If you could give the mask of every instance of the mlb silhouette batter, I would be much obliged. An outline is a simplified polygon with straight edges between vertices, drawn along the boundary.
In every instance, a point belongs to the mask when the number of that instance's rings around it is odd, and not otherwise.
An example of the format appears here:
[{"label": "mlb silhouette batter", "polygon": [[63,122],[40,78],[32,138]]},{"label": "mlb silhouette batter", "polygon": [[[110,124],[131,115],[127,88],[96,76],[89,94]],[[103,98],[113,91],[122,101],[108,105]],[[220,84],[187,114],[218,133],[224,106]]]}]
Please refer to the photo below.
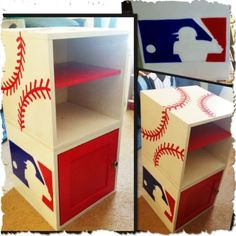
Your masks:
[{"label": "mlb silhouette batter", "polygon": [[193,61],[206,61],[206,59],[209,53],[220,53],[224,50],[223,49],[214,38],[212,41],[200,40],[197,39],[197,33],[195,29],[191,27],[183,27],[177,32],[179,33],[173,33],[178,35],[178,41],[175,42],[173,50],[174,54],[178,54],[182,62]]}]

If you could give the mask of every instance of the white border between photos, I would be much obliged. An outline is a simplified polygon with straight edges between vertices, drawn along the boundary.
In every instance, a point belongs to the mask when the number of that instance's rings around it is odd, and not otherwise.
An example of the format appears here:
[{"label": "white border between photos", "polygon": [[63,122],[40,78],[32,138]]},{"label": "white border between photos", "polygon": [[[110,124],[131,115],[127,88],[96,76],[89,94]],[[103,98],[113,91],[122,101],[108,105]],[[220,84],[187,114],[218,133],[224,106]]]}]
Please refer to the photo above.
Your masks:
[{"label": "white border between photos", "polygon": [[[1,0],[0,7],[0,25],[2,21],[2,17],[3,13],[56,13],[73,13],[77,14],[82,13],[121,13],[121,4],[122,0],[57,0],[50,0],[52,1],[44,0]],[[5,182],[5,172],[3,163],[0,160],[0,197],[2,197],[2,188]],[[222,3],[231,5],[232,11],[236,14],[236,0],[216,0],[216,2]],[[109,231],[99,230],[94,232],[91,234],[97,236],[104,235],[102,236],[110,235],[114,235],[119,233]],[[0,42],[0,68],[2,68],[4,64],[5,58],[2,42]],[[236,138],[236,116],[234,115],[231,126],[231,130],[234,138]],[[220,230],[213,233],[219,235],[226,234],[230,234],[236,231],[235,226],[232,231],[224,231]],[[0,229],[2,228],[2,218],[3,214],[0,208]],[[139,233],[140,236],[147,235],[152,235],[149,233]],[[236,203],[234,199],[234,212],[236,212]],[[0,90],[0,100],[2,104],[2,93]],[[156,2],[156,0],[150,0],[144,2]],[[1,69],[0,71],[0,79],[3,75]],[[236,87],[236,81],[234,81],[234,92]],[[83,231],[82,235],[90,235]],[[236,141],[233,145],[236,151]],[[2,122],[0,118],[0,125],[2,128]],[[0,138],[2,138],[2,132],[0,132]],[[209,0],[209,2],[214,2],[214,0]],[[186,235],[186,233],[181,233],[181,235]],[[205,235],[208,233],[203,233],[200,235]],[[185,0],[185,1],[190,2],[192,0]],[[174,0],[177,1],[184,1],[184,0]],[[236,52],[236,44],[234,47]],[[234,170],[236,165],[234,163]],[[36,235],[42,235],[40,234],[33,234]],[[0,206],[1,208],[1,200],[0,202]],[[161,1],[166,1],[164,0],[158,0]],[[45,5],[47,7],[45,10]]]}]

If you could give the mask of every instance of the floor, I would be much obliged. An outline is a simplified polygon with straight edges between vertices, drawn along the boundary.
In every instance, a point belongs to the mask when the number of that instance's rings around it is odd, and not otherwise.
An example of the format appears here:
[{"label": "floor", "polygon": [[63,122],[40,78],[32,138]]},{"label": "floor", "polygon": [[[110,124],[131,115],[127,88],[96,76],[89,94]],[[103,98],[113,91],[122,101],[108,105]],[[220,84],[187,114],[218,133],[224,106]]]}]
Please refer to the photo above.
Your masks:
[{"label": "floor", "polygon": [[[191,222],[182,229],[188,233],[200,233],[204,231],[210,233],[216,230],[229,230],[231,222],[233,211],[233,203],[235,186],[234,171],[232,165],[234,162],[234,158],[235,154],[232,149],[231,158],[225,171],[215,203],[213,207],[204,213],[199,217]],[[139,180],[138,189],[138,220],[139,230],[144,231],[157,232],[163,234],[169,234],[169,231],[145,200],[142,196],[141,192],[142,186],[142,175],[141,154],[141,150],[139,150],[138,155],[139,160],[138,163],[138,176]]]},{"label": "floor", "polygon": [[[100,229],[119,231],[132,231],[134,218],[133,201],[133,168],[134,170],[133,162],[133,111],[128,110],[125,114],[122,132],[121,145],[117,185],[117,191],[102,202],[65,227],[65,230],[70,231],[81,231],[88,230],[90,231]],[[53,231],[53,229],[34,209],[13,187],[11,179],[10,154],[9,156],[8,142],[5,142],[2,146],[2,160],[4,164],[7,178],[7,180],[3,189],[5,193],[2,199],[3,222],[2,231]]]}]

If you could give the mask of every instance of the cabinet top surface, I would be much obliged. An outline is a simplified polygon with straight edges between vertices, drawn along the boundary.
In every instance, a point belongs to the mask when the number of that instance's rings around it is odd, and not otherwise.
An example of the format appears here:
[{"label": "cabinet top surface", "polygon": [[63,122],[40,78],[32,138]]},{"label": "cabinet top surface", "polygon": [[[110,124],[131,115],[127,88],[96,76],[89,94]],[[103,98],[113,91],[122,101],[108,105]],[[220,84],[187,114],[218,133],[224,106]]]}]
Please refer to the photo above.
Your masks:
[{"label": "cabinet top surface", "polygon": [[81,27],[45,27],[43,28],[27,28],[7,29],[3,29],[2,31],[2,35],[10,35],[20,31],[22,33],[31,37],[41,38],[46,39],[65,39],[70,38],[91,37],[106,36],[121,35],[128,34],[128,31],[119,29],[109,28],[103,28]]},{"label": "cabinet top surface", "polygon": [[187,87],[169,88],[165,88],[156,90],[146,90],[141,92],[143,97],[144,95],[162,107],[162,109],[173,114],[187,124],[191,126],[194,126],[229,117],[232,115],[234,108],[233,103],[210,92],[198,86],[185,86]]}]

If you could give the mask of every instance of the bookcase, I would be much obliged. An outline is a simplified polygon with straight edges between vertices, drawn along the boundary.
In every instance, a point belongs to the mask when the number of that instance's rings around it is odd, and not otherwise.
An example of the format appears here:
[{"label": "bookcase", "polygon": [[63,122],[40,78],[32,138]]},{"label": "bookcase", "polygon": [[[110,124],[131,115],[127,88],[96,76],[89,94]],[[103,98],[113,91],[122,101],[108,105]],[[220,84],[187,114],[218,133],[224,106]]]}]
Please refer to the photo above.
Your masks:
[{"label": "bookcase", "polygon": [[15,187],[30,204],[46,219],[51,226],[58,230],[115,191],[119,152],[120,132],[125,103],[125,81],[128,77],[128,52],[127,47],[129,32],[116,29],[110,29],[63,27],[53,28],[39,28],[7,29],[2,31],[2,37],[6,55],[6,60],[4,68],[4,77],[1,88],[4,95],[3,104],[12,161],[12,165]]},{"label": "bookcase", "polygon": [[228,162],[229,154],[232,147],[232,140],[230,130],[231,117],[233,112],[233,103],[213,94],[198,86],[186,86],[188,87],[168,88],[156,90],[147,90],[141,92],[141,115],[142,149],[143,181],[142,195],[170,231],[180,230],[183,226],[208,209],[213,206],[219,187],[223,172]]}]

